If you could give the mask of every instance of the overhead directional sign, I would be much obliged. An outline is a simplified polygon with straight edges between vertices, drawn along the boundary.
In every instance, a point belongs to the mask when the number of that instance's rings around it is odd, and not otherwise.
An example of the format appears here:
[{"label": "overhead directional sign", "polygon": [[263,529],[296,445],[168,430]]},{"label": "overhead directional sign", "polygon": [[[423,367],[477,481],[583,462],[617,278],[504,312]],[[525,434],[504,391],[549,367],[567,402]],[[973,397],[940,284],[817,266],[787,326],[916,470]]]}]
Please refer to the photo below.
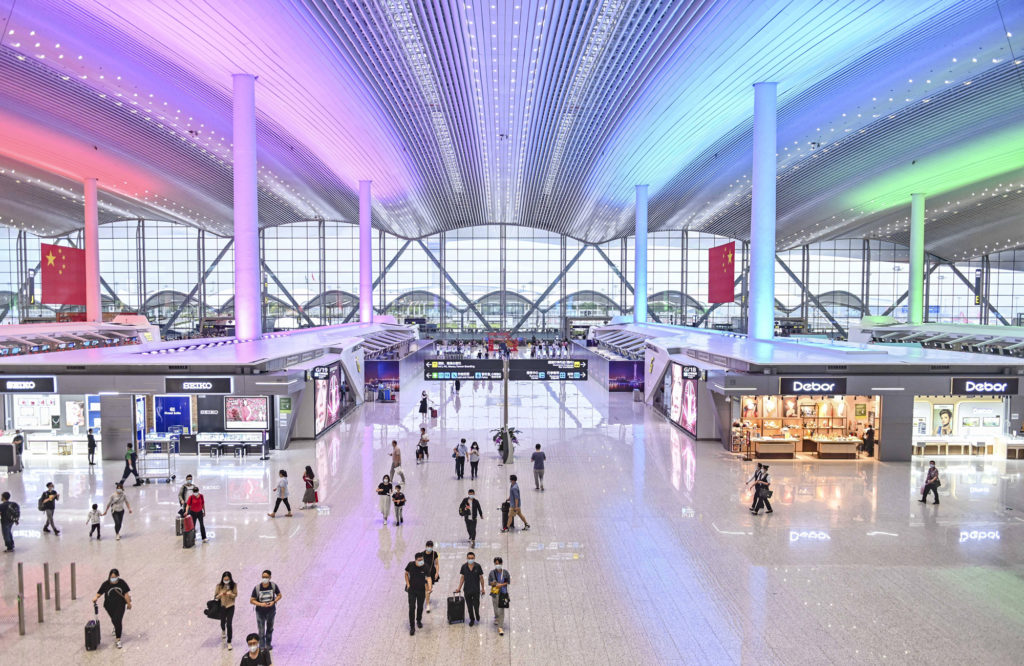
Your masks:
[{"label": "overhead directional sign", "polygon": [[429,381],[454,380],[503,380],[503,364],[502,360],[484,359],[468,359],[425,359],[424,378]]},{"label": "overhead directional sign", "polygon": [[510,359],[509,364],[509,381],[582,381],[588,379],[588,361],[584,359]]}]

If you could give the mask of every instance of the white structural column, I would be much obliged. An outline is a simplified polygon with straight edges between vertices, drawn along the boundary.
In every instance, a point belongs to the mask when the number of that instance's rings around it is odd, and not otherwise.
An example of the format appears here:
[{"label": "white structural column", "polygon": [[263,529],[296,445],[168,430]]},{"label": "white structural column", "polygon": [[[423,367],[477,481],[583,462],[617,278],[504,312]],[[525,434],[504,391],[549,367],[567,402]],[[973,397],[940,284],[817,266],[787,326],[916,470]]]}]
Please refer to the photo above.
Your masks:
[{"label": "white structural column", "polygon": [[647,321],[648,290],[647,283],[647,264],[648,216],[648,185],[635,185],[636,195],[635,238],[634,287],[634,323],[643,323]]},{"label": "white structural column", "polygon": [[748,336],[755,339],[772,339],[774,332],[776,229],[776,199],[777,143],[776,109],[777,105],[777,84],[773,82],[754,83],[752,198],[748,303]]},{"label": "white structural column", "polygon": [[367,323],[373,321],[372,264],[372,238],[371,227],[372,217],[371,180],[360,180],[359,186],[359,318],[361,322]]},{"label": "white structural column", "polygon": [[99,261],[97,178],[86,178],[84,182],[84,228],[86,299],[86,320],[90,322],[102,322],[101,292]]},{"label": "white structural column", "polygon": [[924,252],[925,202],[925,195],[921,193],[911,193],[911,200],[909,266],[908,303],[908,324],[923,324]]},{"label": "white structural column", "polygon": [[250,74],[233,74],[233,110],[234,248],[235,291],[234,298],[235,332],[237,338],[242,340],[255,339],[262,335],[262,309],[258,211],[258,186],[255,114],[255,76]]}]

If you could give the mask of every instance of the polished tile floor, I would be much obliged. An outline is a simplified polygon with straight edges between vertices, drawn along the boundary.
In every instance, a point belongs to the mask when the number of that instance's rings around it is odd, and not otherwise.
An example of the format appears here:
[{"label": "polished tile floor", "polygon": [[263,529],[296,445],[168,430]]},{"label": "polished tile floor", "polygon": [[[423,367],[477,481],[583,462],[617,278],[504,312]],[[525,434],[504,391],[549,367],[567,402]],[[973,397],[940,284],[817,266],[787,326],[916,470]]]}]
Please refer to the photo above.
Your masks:
[{"label": "polished tile floor", "polygon": [[[254,612],[243,599],[267,567],[283,591],[274,640],[276,664],[395,663],[628,664],[1020,663],[1024,644],[1024,462],[941,459],[944,483],[939,507],[914,502],[924,463],[774,462],[775,514],[750,516],[744,482],[752,468],[711,442],[695,443],[627,395],[609,396],[593,385],[513,384],[509,419],[525,431],[524,444],[541,442],[548,455],[547,492],[535,492],[525,454],[514,467],[500,467],[489,444],[478,481],[456,481],[449,449],[461,435],[484,442],[501,415],[500,385],[467,383],[458,397],[431,386],[442,417],[430,424],[432,460],[414,465],[417,384],[396,404],[367,404],[316,443],[300,443],[268,462],[183,458],[177,474],[193,471],[208,500],[210,542],[185,552],[173,532],[177,487],[157,485],[128,489],[133,509],[118,543],[108,515],[102,542],[87,539],[87,507],[107,494],[121,469],[111,462],[90,471],[81,459],[30,457],[25,473],[0,479],[25,508],[15,555],[0,554],[0,662],[8,664],[129,663],[238,664],[244,634],[255,629]],[[476,552],[484,564],[500,554],[513,575],[507,635],[496,635],[485,599],[483,626],[446,625],[443,606],[467,550],[456,504],[474,486],[486,512]],[[89,598],[114,565],[132,587],[136,607],[127,613],[124,650],[114,651],[104,615],[104,643],[97,654],[83,651],[83,626],[91,615]],[[441,582],[424,629],[409,637],[401,570],[429,538],[442,554]],[[408,502],[404,527],[382,526],[373,489],[387,468],[389,440],[398,438],[405,452]],[[313,464],[322,478],[320,511],[296,511],[293,518],[267,519],[271,482],[280,467],[289,470],[296,509],[304,465]],[[225,652],[216,624],[200,613],[223,569],[241,581],[243,602],[235,616],[236,650]],[[530,531],[501,535],[497,517],[510,471],[520,474]],[[35,587],[45,561],[63,574],[63,611],[47,602],[44,625],[37,624]],[[35,501],[48,479],[63,493],[57,516],[61,537],[43,534]],[[16,635],[17,561],[26,563],[27,636]],[[79,600],[70,602],[66,575],[71,561],[77,562]]]}]

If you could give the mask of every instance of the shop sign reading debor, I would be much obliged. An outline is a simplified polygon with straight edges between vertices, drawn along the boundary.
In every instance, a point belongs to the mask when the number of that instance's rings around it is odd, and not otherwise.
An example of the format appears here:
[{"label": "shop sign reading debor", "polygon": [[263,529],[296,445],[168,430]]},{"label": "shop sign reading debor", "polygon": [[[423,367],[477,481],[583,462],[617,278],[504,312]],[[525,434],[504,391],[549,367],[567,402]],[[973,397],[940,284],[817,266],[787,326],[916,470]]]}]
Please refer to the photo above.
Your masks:
[{"label": "shop sign reading debor", "polygon": [[17,377],[6,377],[0,378],[0,393],[56,393],[56,378],[52,376],[19,376]]},{"label": "shop sign reading debor", "polygon": [[232,378],[228,377],[165,377],[165,393],[174,394],[229,394],[233,392]]},{"label": "shop sign reading debor", "polygon": [[951,395],[1017,395],[1019,388],[1019,380],[1015,378],[952,378],[951,383]]},{"label": "shop sign reading debor", "polygon": [[821,378],[798,378],[786,377],[780,379],[780,395],[846,395],[846,378],[825,377]]}]

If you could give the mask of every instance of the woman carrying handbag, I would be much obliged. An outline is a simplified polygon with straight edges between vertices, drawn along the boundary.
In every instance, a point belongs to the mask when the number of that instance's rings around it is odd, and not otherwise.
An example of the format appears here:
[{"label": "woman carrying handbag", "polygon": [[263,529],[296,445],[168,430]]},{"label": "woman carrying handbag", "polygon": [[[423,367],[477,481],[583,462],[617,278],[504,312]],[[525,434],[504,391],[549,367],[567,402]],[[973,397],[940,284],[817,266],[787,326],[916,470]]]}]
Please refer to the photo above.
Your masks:
[{"label": "woman carrying handbag", "polygon": [[315,474],[310,466],[306,466],[304,474],[302,478],[305,485],[305,489],[302,501],[303,503],[300,509],[315,508],[318,503],[318,496],[319,480],[315,478]]}]

